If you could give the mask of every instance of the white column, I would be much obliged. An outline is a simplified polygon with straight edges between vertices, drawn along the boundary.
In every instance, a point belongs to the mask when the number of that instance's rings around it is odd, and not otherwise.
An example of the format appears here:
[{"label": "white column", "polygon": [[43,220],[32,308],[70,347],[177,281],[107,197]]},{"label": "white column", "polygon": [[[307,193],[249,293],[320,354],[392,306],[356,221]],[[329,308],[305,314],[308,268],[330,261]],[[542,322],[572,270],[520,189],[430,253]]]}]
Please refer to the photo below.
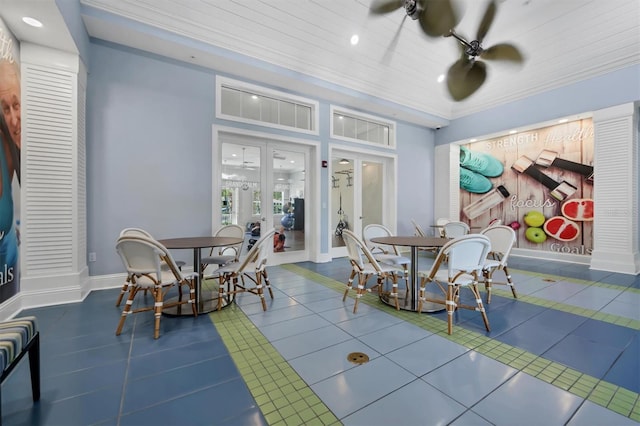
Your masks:
[{"label": "white column", "polygon": [[594,175],[594,248],[591,258],[590,269],[636,274],[640,273],[638,200],[639,196],[639,180],[638,119],[639,103],[635,102],[595,111],[593,115],[595,138]]},{"label": "white column", "polygon": [[86,259],[85,111],[86,71],[78,55],[27,43],[21,43],[22,117],[22,191],[21,203],[21,281],[20,296],[22,307],[49,305],[81,300],[88,290],[88,271]]}]

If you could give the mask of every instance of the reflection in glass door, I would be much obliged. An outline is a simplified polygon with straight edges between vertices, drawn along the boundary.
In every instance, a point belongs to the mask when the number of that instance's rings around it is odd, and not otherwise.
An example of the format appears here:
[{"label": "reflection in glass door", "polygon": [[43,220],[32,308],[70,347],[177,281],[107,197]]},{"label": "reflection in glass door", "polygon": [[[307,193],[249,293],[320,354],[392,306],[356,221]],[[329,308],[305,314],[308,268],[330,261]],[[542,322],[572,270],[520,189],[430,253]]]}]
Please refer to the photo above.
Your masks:
[{"label": "reflection in glass door", "polygon": [[273,200],[273,225],[278,234],[274,241],[274,252],[278,254],[305,250],[306,245],[305,236],[305,175],[306,153],[271,145],[269,145],[272,159],[272,179],[271,177]]},{"label": "reflection in glass door", "polygon": [[305,237],[305,195],[306,189],[305,170],[308,157],[308,148],[304,147],[299,148],[285,144],[248,140],[240,142],[221,142],[220,163],[220,224],[213,229],[225,224],[237,224],[246,229],[245,253],[252,244],[260,238],[263,229],[270,230],[275,228],[277,233],[274,238],[272,260],[275,264],[304,260],[308,260],[307,241]]},{"label": "reflection in glass door", "polygon": [[261,175],[261,147],[228,143],[223,143],[221,149],[221,184],[220,195],[221,225],[236,224],[244,228],[248,236],[245,246],[249,244],[249,240],[259,238],[262,224]]},{"label": "reflection in glass door", "polygon": [[[384,222],[396,216],[390,213],[394,207],[384,203],[385,195],[391,190],[385,183],[384,177],[387,164],[384,159],[373,156],[363,159],[350,157],[348,153],[339,153],[331,159],[332,172],[330,185],[332,211],[330,212],[332,257],[337,257],[347,255],[341,235],[341,229],[350,229],[361,237],[364,226],[373,223],[379,223],[389,226],[391,225]],[[394,185],[394,182],[387,182],[388,185]]]}]

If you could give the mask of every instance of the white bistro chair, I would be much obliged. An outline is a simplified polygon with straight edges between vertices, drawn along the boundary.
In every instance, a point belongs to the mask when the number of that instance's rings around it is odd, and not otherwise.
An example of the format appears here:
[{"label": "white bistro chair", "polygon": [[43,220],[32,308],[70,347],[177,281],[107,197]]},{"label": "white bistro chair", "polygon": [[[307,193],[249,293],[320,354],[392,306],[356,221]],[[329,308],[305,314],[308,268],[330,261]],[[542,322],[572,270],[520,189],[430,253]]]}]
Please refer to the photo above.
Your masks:
[{"label": "white bistro chair", "polygon": [[[357,312],[358,303],[361,297],[368,292],[372,292],[372,288],[366,288],[367,280],[372,276],[377,276],[376,286],[372,286],[379,296],[386,295],[394,298],[396,310],[399,310],[398,289],[398,275],[403,273],[403,269],[397,266],[379,263],[361,239],[353,232],[346,229],[342,231],[342,237],[346,245],[352,269],[343,297],[343,302],[346,300],[349,290],[353,289],[353,283],[355,276],[359,277],[356,290],[356,295],[353,312]],[[385,292],[383,288],[383,281],[390,277],[392,281],[392,288],[391,292]]]},{"label": "white bistro chair", "polygon": [[[420,283],[418,307],[417,313],[420,313],[424,302],[428,302],[444,304],[447,310],[448,334],[452,334],[453,315],[458,308],[480,311],[486,330],[490,331],[489,322],[477,286],[488,254],[490,250],[490,241],[487,236],[476,234],[472,234],[459,237],[448,242],[441,248],[430,270],[418,272],[421,279]],[[475,300],[475,305],[467,305],[460,302],[460,290],[464,286],[471,291]],[[425,289],[428,284],[434,284],[442,291],[444,299],[437,299],[426,296]]]},{"label": "white bistro chair", "polygon": [[[129,314],[153,310],[155,319],[154,324],[154,339],[159,337],[160,320],[163,308],[184,304],[191,304],[194,316],[198,316],[195,304],[195,274],[184,275],[180,270],[167,248],[154,239],[142,236],[123,236],[118,239],[116,249],[122,260],[126,270],[131,278],[129,286],[129,294],[115,334],[120,336],[126,319]],[[178,287],[181,296],[181,288],[186,285],[189,290],[189,298],[185,300],[179,297],[177,301],[165,305],[164,298],[167,292],[174,286]],[[149,291],[153,297],[153,304],[132,308],[136,296],[140,290]],[[168,271],[162,268],[163,261],[167,266]]]},{"label": "white bistro chair", "polygon": [[[489,227],[481,231],[481,234],[489,238],[491,245],[491,249],[485,262],[483,268],[483,275],[485,288],[487,292],[487,305],[491,300],[491,290],[493,284],[505,285],[509,286],[514,298],[517,298],[516,290],[510,274],[507,267],[507,263],[509,256],[516,241],[516,232],[510,226],[496,225],[498,226],[490,225]],[[501,269],[506,277],[506,282],[493,282],[493,273]]]}]

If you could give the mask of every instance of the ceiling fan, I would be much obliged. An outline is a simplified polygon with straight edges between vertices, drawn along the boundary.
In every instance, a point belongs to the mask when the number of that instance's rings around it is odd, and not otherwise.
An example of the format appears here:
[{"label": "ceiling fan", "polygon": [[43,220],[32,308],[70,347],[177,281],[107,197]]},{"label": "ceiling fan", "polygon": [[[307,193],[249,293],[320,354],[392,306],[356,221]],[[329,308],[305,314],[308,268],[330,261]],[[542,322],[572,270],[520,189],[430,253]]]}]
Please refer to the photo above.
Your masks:
[{"label": "ceiling fan", "polygon": [[491,0],[480,23],[475,40],[468,41],[452,28],[444,37],[454,37],[459,43],[461,47],[461,57],[447,71],[447,85],[449,93],[455,101],[460,101],[468,97],[476,91],[486,80],[487,72],[485,63],[478,59],[510,61],[516,63],[522,63],[525,59],[517,47],[509,43],[500,43],[487,48],[482,47],[482,42],[493,22],[497,9],[496,0]]},{"label": "ceiling fan", "polygon": [[404,7],[406,14],[401,24],[401,27],[407,15],[414,20],[418,20],[420,26],[427,36],[434,37],[445,36],[458,22],[458,17],[456,12],[453,7],[451,0],[373,0],[369,10],[373,14],[383,14],[391,12]]}]

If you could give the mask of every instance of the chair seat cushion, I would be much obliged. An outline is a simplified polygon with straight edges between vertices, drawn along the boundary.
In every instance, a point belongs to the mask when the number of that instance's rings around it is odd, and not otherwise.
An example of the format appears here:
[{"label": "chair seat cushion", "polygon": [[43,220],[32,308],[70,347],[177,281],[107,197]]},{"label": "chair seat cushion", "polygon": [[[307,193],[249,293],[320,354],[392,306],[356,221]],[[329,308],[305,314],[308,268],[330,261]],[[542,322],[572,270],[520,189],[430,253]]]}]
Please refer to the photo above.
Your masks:
[{"label": "chair seat cushion", "polygon": [[[135,281],[136,285],[143,288],[147,288],[155,286],[156,284],[152,279],[144,275],[136,276]],[[167,270],[161,270],[161,281],[162,285],[168,285],[173,284],[177,282],[176,278],[172,272]]]},{"label": "chair seat cushion", "polygon": [[[468,274],[461,274],[458,278],[457,276],[455,283],[449,283],[449,285],[454,284],[465,286],[473,283],[474,280],[472,275]],[[448,276],[448,272],[445,268],[445,270],[440,270],[436,273],[435,277],[435,281],[438,281],[442,283],[448,283],[449,278]],[[430,271],[419,271],[418,275],[422,277],[430,276]]]},{"label": "chair seat cushion", "polygon": [[496,268],[500,266],[501,264],[501,262],[497,260],[488,260],[484,263],[483,268],[484,270],[488,270]]},{"label": "chair seat cushion", "polygon": [[201,263],[206,264],[212,264],[223,265],[235,260],[236,258],[235,256],[231,255],[219,255],[221,256],[217,256],[205,257],[201,259]]},{"label": "chair seat cushion", "polygon": [[37,332],[37,325],[36,318],[31,315],[26,317],[18,318],[0,323],[0,366],[2,373],[6,370],[17,356],[21,353]]},{"label": "chair seat cushion", "polygon": [[379,262],[395,265],[407,265],[411,263],[410,259],[406,257],[393,254],[374,254],[374,258]]}]

